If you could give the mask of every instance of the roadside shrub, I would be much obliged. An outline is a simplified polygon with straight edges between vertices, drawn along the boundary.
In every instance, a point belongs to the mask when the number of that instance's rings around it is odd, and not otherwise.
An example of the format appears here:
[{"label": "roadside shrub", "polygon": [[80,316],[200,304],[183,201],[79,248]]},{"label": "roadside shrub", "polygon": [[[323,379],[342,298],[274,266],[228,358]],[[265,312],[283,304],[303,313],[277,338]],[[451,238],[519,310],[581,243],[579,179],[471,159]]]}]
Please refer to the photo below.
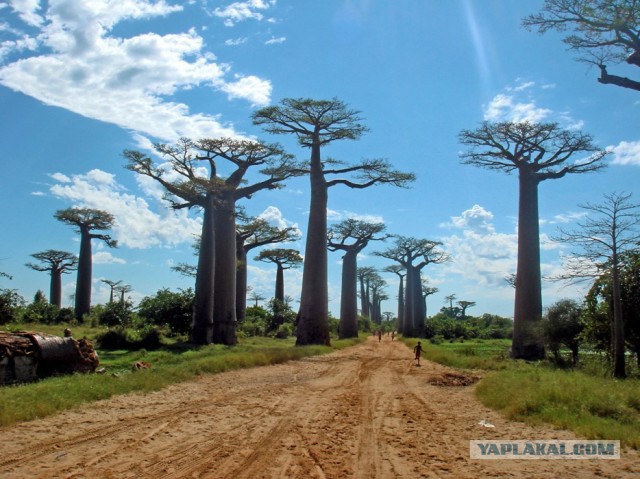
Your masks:
[{"label": "roadside shrub", "polygon": [[101,349],[110,350],[137,350],[141,349],[154,350],[162,347],[162,335],[160,330],[155,327],[147,327],[137,330],[119,327],[108,330],[96,336],[96,340]]},{"label": "roadside shrub", "polygon": [[8,289],[0,289],[0,324],[4,324],[16,322],[18,321],[19,317],[20,308],[25,305],[25,300],[16,290]]},{"label": "roadside shrub", "polygon": [[178,292],[173,292],[166,288],[158,291],[155,296],[148,296],[142,299],[139,304],[137,310],[138,314],[146,323],[168,328],[171,333],[177,335],[181,335],[188,334],[191,326],[193,302],[195,295],[191,287],[185,290],[179,289]]},{"label": "roadside shrub", "polygon": [[54,324],[58,321],[59,309],[57,306],[49,304],[42,291],[38,290],[34,296],[33,302],[24,308],[22,316],[22,321],[26,323],[35,323]]},{"label": "roadside shrub", "polygon": [[[247,315],[244,321],[238,324],[236,330],[237,334],[241,337],[264,336],[266,331],[266,321],[258,316],[253,316]],[[249,309],[247,307],[247,312]]]},{"label": "roadside shrub", "polygon": [[282,323],[278,328],[278,329],[275,334],[275,337],[279,339],[285,339],[289,337],[293,334],[293,325],[289,323]]},{"label": "roadside shrub", "polygon": [[132,325],[133,321],[133,312],[132,303],[129,301],[121,302],[116,302],[108,303],[98,312],[99,324],[111,327],[117,326],[128,327]]}]

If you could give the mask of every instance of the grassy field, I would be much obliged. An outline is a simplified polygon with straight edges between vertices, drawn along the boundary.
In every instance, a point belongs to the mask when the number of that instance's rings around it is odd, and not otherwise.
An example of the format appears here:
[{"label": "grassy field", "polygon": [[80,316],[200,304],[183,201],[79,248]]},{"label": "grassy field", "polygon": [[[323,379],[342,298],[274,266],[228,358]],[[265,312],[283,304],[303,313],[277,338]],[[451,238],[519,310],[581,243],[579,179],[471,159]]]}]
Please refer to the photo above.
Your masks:
[{"label": "grassy field", "polygon": [[[43,417],[87,403],[120,394],[155,391],[172,384],[191,379],[203,374],[212,374],[229,370],[275,364],[310,356],[322,354],[353,345],[362,340],[332,340],[332,347],[320,346],[295,347],[294,339],[249,338],[240,340],[238,345],[233,347],[214,345],[195,348],[183,343],[175,343],[156,351],[98,351],[101,367],[107,368],[104,374],[79,374],[47,378],[35,383],[0,387],[0,427]],[[72,329],[75,337],[94,337],[101,330],[76,326]],[[64,326],[50,327],[30,324],[29,330],[61,335]],[[133,372],[131,365],[137,361],[145,361],[153,365],[150,369]]]},{"label": "grassy field", "polygon": [[[462,369],[482,370],[483,379],[477,385],[475,393],[483,404],[504,414],[507,418],[535,424],[546,423],[558,428],[569,429],[588,439],[601,439],[620,440],[623,446],[640,449],[640,380],[633,378],[625,380],[616,380],[602,374],[591,374],[598,369],[590,365],[582,370],[561,370],[545,362],[529,363],[508,359],[507,351],[510,344],[509,340],[485,340],[445,343],[434,345],[422,340],[425,358],[449,366]],[[405,343],[412,348],[418,340],[406,339]]]}]

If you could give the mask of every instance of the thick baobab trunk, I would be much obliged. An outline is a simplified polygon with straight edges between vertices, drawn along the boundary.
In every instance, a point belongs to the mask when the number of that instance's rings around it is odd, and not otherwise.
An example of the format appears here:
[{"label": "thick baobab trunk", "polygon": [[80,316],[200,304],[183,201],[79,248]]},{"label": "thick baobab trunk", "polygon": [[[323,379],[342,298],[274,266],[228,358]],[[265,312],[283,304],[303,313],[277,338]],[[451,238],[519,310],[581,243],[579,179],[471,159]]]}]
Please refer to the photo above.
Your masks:
[{"label": "thick baobab trunk", "polygon": [[361,316],[369,318],[368,290],[365,287],[365,277],[361,275],[360,280],[360,285],[361,307]]},{"label": "thick baobab trunk", "polygon": [[413,326],[413,337],[421,337],[424,333],[424,322],[425,314],[423,297],[422,292],[422,287],[420,269],[412,266],[413,272],[412,284],[414,305],[413,310],[413,318],[412,322]]},{"label": "thick baobab trunk", "polygon": [[624,332],[622,303],[617,254],[615,251],[612,258],[613,267],[612,272],[613,315],[613,338],[612,338],[614,354],[614,365],[613,376],[617,378],[626,378]]},{"label": "thick baobab trunk", "polygon": [[236,244],[236,262],[237,266],[236,271],[236,318],[238,322],[242,322],[245,318],[246,312],[247,286],[247,253],[242,242],[237,239]]},{"label": "thick baobab trunk", "polygon": [[413,324],[414,308],[414,288],[412,287],[414,274],[415,274],[414,269],[410,264],[407,268],[406,283],[406,289],[404,309],[404,317],[402,334],[406,337],[414,337]]},{"label": "thick baobab trunk", "polygon": [[236,329],[236,238],[235,213],[235,201],[231,193],[222,194],[218,201],[214,218],[216,235],[215,260],[214,295],[213,322],[213,343],[229,345],[237,344]]},{"label": "thick baobab trunk", "polygon": [[404,287],[403,283],[404,279],[404,276],[400,275],[399,276],[398,302],[398,310],[397,325],[396,327],[399,332],[403,331],[404,319]]},{"label": "thick baobab trunk", "polygon": [[200,345],[211,344],[213,335],[213,313],[215,261],[215,249],[214,198],[209,194],[205,201],[204,213],[202,230],[195,285],[195,294],[190,335],[190,342]]},{"label": "thick baobab trunk", "polygon": [[75,317],[78,321],[82,321],[84,315],[90,313],[91,293],[92,269],[92,258],[91,235],[86,227],[80,226],[81,240],[78,264],[75,298]]},{"label": "thick baobab trunk", "polygon": [[278,262],[277,264],[276,278],[275,291],[273,308],[274,320],[275,318],[274,325],[277,327],[284,323],[284,318],[283,314],[284,308],[284,269],[282,264]]},{"label": "thick baobab trunk", "polygon": [[278,263],[277,264],[276,280],[275,289],[275,299],[283,304],[284,304],[284,269],[282,264]]},{"label": "thick baobab trunk", "polygon": [[311,198],[304,262],[300,309],[298,313],[296,334],[297,338],[296,345],[320,344],[330,345],[330,340],[328,322],[328,284],[327,261],[327,207],[328,189],[322,169],[319,144],[315,141],[311,150],[311,170],[310,174]]},{"label": "thick baobab trunk", "polygon": [[514,359],[537,360],[543,359],[545,355],[544,347],[539,329],[539,321],[542,316],[541,281],[540,262],[538,199],[538,180],[534,174],[522,168],[519,173],[518,253],[517,264],[514,316],[514,326],[511,355]]},{"label": "thick baobab trunk", "polygon": [[50,304],[51,304],[60,308],[62,300],[62,271],[54,267],[51,271],[50,298]]},{"label": "thick baobab trunk", "polygon": [[340,339],[358,337],[357,300],[357,251],[348,251],[343,255],[342,270],[341,301],[340,311],[339,334]]}]

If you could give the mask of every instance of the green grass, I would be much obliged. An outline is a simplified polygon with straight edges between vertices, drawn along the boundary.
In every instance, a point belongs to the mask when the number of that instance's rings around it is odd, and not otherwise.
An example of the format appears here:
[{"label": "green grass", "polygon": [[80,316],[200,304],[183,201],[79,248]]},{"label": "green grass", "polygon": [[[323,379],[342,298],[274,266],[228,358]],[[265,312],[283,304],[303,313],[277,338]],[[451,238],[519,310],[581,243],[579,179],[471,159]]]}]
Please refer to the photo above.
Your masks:
[{"label": "green grass", "polygon": [[[428,340],[420,339],[423,347],[422,357],[435,362],[455,368],[464,369],[499,370],[514,367],[513,361],[509,361],[507,351],[510,345],[510,340],[470,340],[463,342],[444,342],[437,345],[431,344]],[[409,338],[400,338],[403,342],[413,349],[419,339]]]},{"label": "green grass", "polygon": [[[476,396],[486,406],[499,411],[508,418],[533,424],[548,424],[558,428],[571,430],[581,436],[591,439],[620,440],[623,446],[640,449],[640,380],[632,378],[623,381],[604,376],[602,367],[597,368],[592,365],[581,370],[559,369],[545,362],[530,363],[508,359],[507,351],[510,345],[510,340],[473,340],[435,345],[421,339],[424,349],[423,358],[456,368],[487,371],[475,390]],[[402,339],[411,348],[417,343],[418,339]],[[597,359],[589,357],[590,362]]]},{"label": "green grass", "polygon": [[[241,340],[237,346],[231,347],[215,345],[194,348],[184,344],[177,343],[156,351],[98,351],[101,358],[101,366],[107,369],[106,374],[80,374],[48,378],[35,383],[0,387],[0,427],[7,426],[20,422],[41,418],[90,402],[132,392],[144,393],[158,390],[169,385],[192,379],[200,375],[218,373],[234,369],[245,368],[274,364],[326,353],[356,344],[364,339],[342,340],[332,340],[332,347],[320,346],[294,347],[294,339],[249,338]],[[132,372],[131,365],[140,359],[152,364],[152,369]],[[46,331],[38,325],[38,331]]]},{"label": "green grass", "polygon": [[503,413],[507,418],[532,423],[549,423],[558,428],[569,429],[588,439],[601,439],[620,440],[622,444],[640,450],[640,381],[633,379],[623,381],[607,378],[590,376],[580,371],[569,371],[545,368],[526,367],[490,373],[477,385],[476,394],[482,403]]}]

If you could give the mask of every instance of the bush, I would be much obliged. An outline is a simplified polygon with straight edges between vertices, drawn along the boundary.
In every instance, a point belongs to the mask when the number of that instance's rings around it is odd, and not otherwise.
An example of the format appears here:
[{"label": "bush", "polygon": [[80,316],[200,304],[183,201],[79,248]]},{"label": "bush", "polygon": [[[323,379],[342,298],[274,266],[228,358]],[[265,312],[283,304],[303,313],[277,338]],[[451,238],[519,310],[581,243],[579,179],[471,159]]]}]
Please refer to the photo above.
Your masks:
[{"label": "bush", "polygon": [[25,300],[16,290],[6,289],[0,289],[0,324],[4,324],[18,322],[20,309],[25,305]]},{"label": "bush", "polygon": [[109,350],[117,350],[121,349],[130,350],[137,350],[142,349],[153,350],[162,347],[162,335],[160,330],[155,327],[146,327],[140,330],[136,330],[120,327],[116,327],[96,336],[96,340],[102,349]]},{"label": "bush", "polygon": [[22,316],[22,321],[26,323],[36,323],[53,324],[58,322],[59,309],[56,305],[49,304],[42,291],[38,290],[34,296],[33,302],[25,307]]},{"label": "bush", "polygon": [[142,299],[139,304],[137,310],[138,314],[146,323],[168,328],[170,332],[177,335],[188,334],[190,330],[192,318],[192,311],[195,294],[191,288],[185,290],[179,289],[178,292],[173,292],[166,288],[158,291],[155,296],[149,296]]},{"label": "bush", "polygon": [[278,328],[278,329],[275,334],[275,337],[279,339],[285,339],[289,337],[293,334],[293,325],[289,323],[282,323]]},{"label": "bush", "polygon": [[129,301],[121,302],[116,302],[108,303],[99,310],[97,315],[99,320],[99,324],[111,327],[117,326],[128,327],[132,325],[133,314],[132,307],[132,303]]},{"label": "bush", "polygon": [[245,320],[238,324],[236,330],[237,334],[241,337],[264,336],[266,331],[266,321],[258,316],[252,316],[246,315]]}]

